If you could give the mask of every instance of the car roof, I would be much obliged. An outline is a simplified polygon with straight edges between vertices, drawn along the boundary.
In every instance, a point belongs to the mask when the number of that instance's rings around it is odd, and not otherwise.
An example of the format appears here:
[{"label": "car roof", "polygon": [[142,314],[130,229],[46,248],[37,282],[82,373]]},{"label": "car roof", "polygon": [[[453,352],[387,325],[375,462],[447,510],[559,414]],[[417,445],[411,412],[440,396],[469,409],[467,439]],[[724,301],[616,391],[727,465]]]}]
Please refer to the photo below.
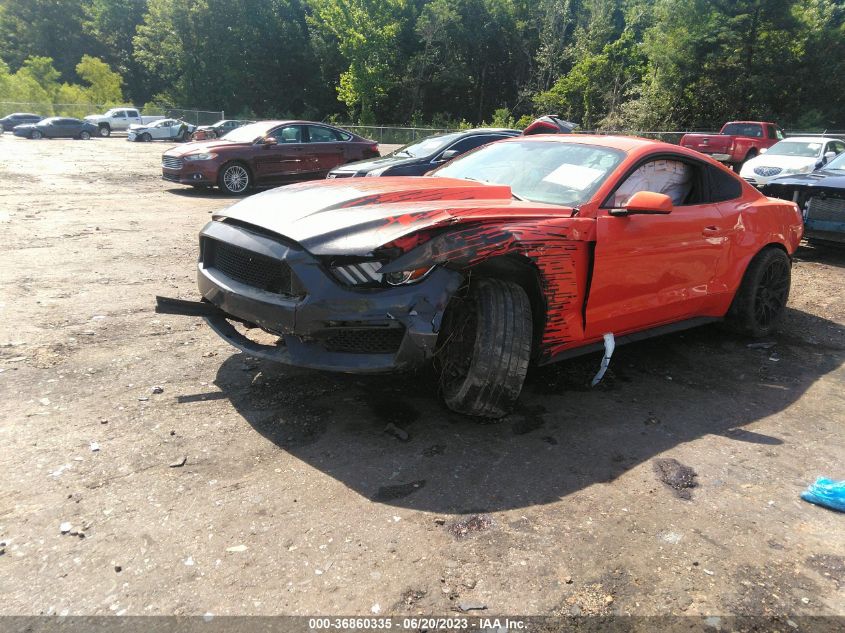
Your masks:
[{"label": "car roof", "polygon": [[806,137],[798,136],[789,136],[778,142],[791,141],[805,142],[809,143],[813,142],[817,142],[821,143],[831,141],[843,141],[843,139],[838,137],[817,136],[813,137],[805,136]]},{"label": "car roof", "polygon": [[777,127],[777,123],[762,121],[738,120],[733,121],[728,121],[723,125],[734,124],[755,124],[772,125]]},{"label": "car roof", "polygon": [[521,133],[519,130],[507,128],[489,127],[480,127],[463,130],[457,130],[454,132],[459,132],[467,134],[482,133],[511,133],[516,135]]},{"label": "car roof", "polygon": [[607,147],[628,153],[641,148],[655,148],[663,145],[667,150],[677,151],[681,153],[686,153],[680,146],[650,139],[630,136],[597,135],[577,134],[566,135],[560,134],[539,134],[541,135],[521,136],[516,139],[501,141],[506,142],[523,141],[528,142],[549,142],[574,143]]}]

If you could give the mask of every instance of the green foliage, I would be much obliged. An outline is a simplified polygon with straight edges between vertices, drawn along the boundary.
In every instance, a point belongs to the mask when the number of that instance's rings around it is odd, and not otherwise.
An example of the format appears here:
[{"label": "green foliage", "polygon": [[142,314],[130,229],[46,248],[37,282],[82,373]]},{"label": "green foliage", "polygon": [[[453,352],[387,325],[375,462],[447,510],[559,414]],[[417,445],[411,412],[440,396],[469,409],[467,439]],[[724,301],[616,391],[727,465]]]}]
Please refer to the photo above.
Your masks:
[{"label": "green foliage", "polygon": [[398,82],[400,69],[396,62],[395,45],[409,17],[410,3],[406,0],[309,0],[314,14],[309,19],[309,23],[324,35],[333,38],[341,55],[349,66],[340,75],[337,89],[338,97],[352,110],[358,108],[360,124],[370,124],[375,122],[373,109]]},{"label": "green foliage", "polygon": [[145,102],[253,114],[255,118],[285,116],[370,123],[390,121],[452,128],[486,121],[496,125],[521,126],[536,114],[557,113],[588,128],[611,130],[711,129],[732,118],[770,119],[789,127],[845,129],[845,94],[838,85],[845,74],[845,4],[838,0],[379,0],[0,0],[0,100],[28,102]]},{"label": "green foliage", "polygon": [[111,70],[107,64],[98,58],[85,55],[76,67],[77,75],[90,85],[84,91],[87,96],[88,102],[97,104],[110,105],[117,105],[123,103],[122,87],[122,79],[119,74]]}]

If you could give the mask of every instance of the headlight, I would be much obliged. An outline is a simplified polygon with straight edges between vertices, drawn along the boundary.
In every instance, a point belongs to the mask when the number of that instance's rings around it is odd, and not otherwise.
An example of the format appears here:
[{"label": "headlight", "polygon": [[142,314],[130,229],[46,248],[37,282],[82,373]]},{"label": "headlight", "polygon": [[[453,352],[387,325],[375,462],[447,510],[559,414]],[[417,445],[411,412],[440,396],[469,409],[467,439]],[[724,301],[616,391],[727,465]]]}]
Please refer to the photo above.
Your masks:
[{"label": "headlight", "polygon": [[813,165],[806,165],[806,166],[795,168],[784,168],[781,173],[783,175],[806,173],[813,171]]},{"label": "headlight", "polygon": [[210,160],[217,157],[217,155],[213,153],[198,153],[184,156],[183,159],[188,162],[197,161],[201,161]]},{"label": "headlight", "polygon": [[392,272],[384,275],[385,280],[389,285],[396,286],[414,283],[423,279],[434,269],[434,265],[430,267],[420,268],[415,270]]},{"label": "headlight", "polygon": [[372,177],[377,177],[382,175],[393,166],[389,165],[388,166],[382,167],[368,172],[365,176]]},{"label": "headlight", "polygon": [[384,274],[378,272],[385,263],[381,261],[364,261],[340,265],[331,265],[331,269],[334,275],[345,284],[356,286],[373,286],[387,284],[391,286],[397,286],[415,283],[423,279],[433,270],[435,266],[406,271],[401,271]]}]

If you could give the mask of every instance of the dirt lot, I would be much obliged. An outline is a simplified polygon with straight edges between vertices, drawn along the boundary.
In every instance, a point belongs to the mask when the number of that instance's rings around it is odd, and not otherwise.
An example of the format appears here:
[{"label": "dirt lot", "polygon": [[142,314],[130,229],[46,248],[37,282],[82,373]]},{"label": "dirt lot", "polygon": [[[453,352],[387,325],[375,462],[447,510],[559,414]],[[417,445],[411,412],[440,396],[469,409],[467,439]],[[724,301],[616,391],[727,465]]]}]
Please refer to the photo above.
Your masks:
[{"label": "dirt lot", "polygon": [[[448,412],[436,401],[430,375],[364,378],[292,369],[247,359],[218,339],[201,319],[155,315],[154,294],[195,298],[196,233],[214,212],[232,201],[215,193],[196,193],[159,180],[159,157],[166,144],[132,144],[118,138],[83,141],[31,141],[0,136],[0,239],[3,243],[0,294],[0,539],[6,543],[0,562],[0,614],[446,614],[466,602],[483,603],[492,614],[845,614],[845,516],[805,503],[798,493],[819,475],[845,479],[845,254],[805,248],[798,253],[790,311],[782,333],[767,350],[708,327],[618,349],[605,382],[593,391],[584,387],[599,365],[595,356],[532,372],[518,411],[497,425],[482,425]],[[655,459],[675,459],[698,473],[689,501],[656,479]],[[408,442],[383,432],[388,421],[408,431]],[[482,513],[463,530],[456,523]]]}]

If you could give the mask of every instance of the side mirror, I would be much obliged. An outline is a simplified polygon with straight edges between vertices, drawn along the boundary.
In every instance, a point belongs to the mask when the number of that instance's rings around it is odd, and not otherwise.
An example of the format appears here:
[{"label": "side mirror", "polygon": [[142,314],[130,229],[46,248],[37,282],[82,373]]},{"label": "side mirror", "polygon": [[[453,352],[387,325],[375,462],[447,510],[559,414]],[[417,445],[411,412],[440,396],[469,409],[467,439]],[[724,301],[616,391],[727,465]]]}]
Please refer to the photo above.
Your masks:
[{"label": "side mirror", "polygon": [[438,157],[437,162],[446,162],[459,155],[461,153],[457,150],[453,149],[450,149],[445,151]]},{"label": "side mirror", "polygon": [[824,163],[826,163],[836,157],[837,153],[833,151],[829,151],[824,154]]},{"label": "side mirror", "polygon": [[610,215],[620,217],[639,214],[652,215],[665,215],[671,213],[674,205],[671,198],[667,195],[659,193],[647,191],[639,191],[630,198],[623,208],[613,209],[609,211]]},{"label": "side mirror", "polygon": [[768,148],[761,148],[759,151],[760,154],[763,154],[767,152],[768,150]]},{"label": "side mirror", "polygon": [[266,137],[262,139],[262,144],[266,147],[270,147],[276,145],[277,145],[278,142],[276,138],[272,137]]}]

